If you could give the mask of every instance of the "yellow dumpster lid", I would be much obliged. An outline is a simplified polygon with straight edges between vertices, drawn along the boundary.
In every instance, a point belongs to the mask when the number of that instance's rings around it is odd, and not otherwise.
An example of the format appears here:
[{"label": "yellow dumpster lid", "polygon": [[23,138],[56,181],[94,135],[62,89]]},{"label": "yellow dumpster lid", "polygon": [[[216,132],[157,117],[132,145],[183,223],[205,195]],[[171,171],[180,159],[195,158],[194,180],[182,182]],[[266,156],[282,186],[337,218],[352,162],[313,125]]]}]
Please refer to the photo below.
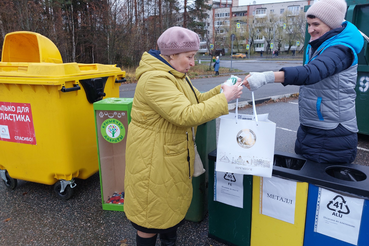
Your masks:
[{"label": "yellow dumpster lid", "polygon": [[40,34],[34,32],[24,31],[19,31],[6,34],[4,39],[2,55],[1,60],[3,62],[34,62],[63,63],[62,58],[58,49],[52,41],[46,37]]},{"label": "yellow dumpster lid", "polygon": [[111,76],[115,76],[118,80],[125,77],[125,72],[114,65],[93,64],[63,63],[61,56],[58,49],[53,42],[43,35],[34,32],[22,31],[8,33],[5,37],[3,46],[2,59],[0,63],[0,83],[9,84],[49,85],[58,85],[63,86],[67,82],[74,81],[77,85],[79,80]]}]

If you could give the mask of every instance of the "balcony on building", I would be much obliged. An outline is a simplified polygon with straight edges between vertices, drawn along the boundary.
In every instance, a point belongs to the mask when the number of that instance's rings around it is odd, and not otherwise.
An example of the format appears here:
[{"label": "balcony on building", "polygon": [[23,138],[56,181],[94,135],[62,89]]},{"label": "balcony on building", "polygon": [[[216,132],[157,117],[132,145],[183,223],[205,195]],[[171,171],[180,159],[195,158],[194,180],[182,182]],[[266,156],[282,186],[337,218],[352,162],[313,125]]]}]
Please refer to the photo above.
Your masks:
[{"label": "balcony on building", "polygon": [[215,0],[211,2],[213,3],[212,8],[220,8],[231,7],[232,5],[232,0]]},{"label": "balcony on building", "polygon": [[200,49],[198,51],[199,54],[208,54],[209,52],[207,48],[207,42],[205,41],[201,41],[200,44]]}]

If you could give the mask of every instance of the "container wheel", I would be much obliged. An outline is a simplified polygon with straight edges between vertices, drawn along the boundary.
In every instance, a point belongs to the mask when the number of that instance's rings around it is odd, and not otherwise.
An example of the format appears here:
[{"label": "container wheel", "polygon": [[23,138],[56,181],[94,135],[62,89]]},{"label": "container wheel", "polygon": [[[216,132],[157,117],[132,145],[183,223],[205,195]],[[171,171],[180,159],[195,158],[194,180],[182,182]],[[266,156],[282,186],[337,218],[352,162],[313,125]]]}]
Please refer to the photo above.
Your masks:
[{"label": "container wheel", "polygon": [[69,199],[73,196],[74,192],[74,190],[68,185],[66,186],[63,192],[61,192],[61,181],[57,181],[54,185],[54,191],[58,197],[64,200],[68,200]]},{"label": "container wheel", "polygon": [[13,190],[16,188],[17,184],[17,179],[14,179],[10,177],[7,171],[5,171],[5,174],[7,181],[3,180],[4,183],[7,188]]}]

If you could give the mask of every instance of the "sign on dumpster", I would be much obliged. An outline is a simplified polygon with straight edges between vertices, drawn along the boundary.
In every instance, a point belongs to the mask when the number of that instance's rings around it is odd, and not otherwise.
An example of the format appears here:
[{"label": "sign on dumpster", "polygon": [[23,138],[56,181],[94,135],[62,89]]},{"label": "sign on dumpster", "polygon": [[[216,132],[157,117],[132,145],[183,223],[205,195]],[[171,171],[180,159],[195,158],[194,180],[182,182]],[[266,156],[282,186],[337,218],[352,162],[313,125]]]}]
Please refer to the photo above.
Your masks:
[{"label": "sign on dumpster", "polygon": [[0,102],[0,140],[5,141],[19,143],[29,144],[36,145],[36,140],[33,121],[31,107],[30,103],[18,103],[4,102]]},{"label": "sign on dumpster", "polygon": [[262,192],[260,199],[260,210],[261,214],[277,219],[293,224],[295,220],[296,198],[297,182],[275,177],[270,178],[261,178],[261,182]]},{"label": "sign on dumpster", "polygon": [[215,180],[214,195],[214,201],[216,201],[239,208],[243,208],[243,196],[244,192],[243,183],[243,175],[234,173],[226,172],[221,172],[215,171],[214,180]]},{"label": "sign on dumpster", "polygon": [[118,143],[124,139],[125,135],[125,127],[123,124],[123,123],[116,119],[106,119],[101,125],[101,134],[105,140],[109,142],[110,143]]},{"label": "sign on dumpster", "polygon": [[315,220],[314,231],[333,238],[352,244],[357,245],[364,203],[364,199],[347,196],[321,188],[319,188]]}]

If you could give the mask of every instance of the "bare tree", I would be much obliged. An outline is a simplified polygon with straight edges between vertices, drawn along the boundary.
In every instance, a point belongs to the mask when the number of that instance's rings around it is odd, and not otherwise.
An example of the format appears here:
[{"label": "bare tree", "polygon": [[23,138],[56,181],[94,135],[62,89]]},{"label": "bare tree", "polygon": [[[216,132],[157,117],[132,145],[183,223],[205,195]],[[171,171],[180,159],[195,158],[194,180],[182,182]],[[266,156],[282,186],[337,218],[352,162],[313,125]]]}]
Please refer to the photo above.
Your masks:
[{"label": "bare tree", "polygon": [[264,27],[262,28],[262,32],[261,32],[267,44],[267,51],[271,53],[272,51],[271,44],[272,42],[274,47],[275,43],[275,36],[278,20],[278,19],[274,13],[270,13],[269,15],[263,18],[264,20]]},{"label": "bare tree", "polygon": [[250,48],[250,54],[253,52],[255,52],[254,41],[258,37],[259,33],[259,29],[255,16],[250,16],[247,21],[248,27],[248,37]]},{"label": "bare tree", "polygon": [[281,22],[285,23],[284,24],[284,37],[283,41],[288,47],[287,52],[289,52],[292,46],[295,46],[297,41],[300,41],[300,43],[303,43],[304,38],[305,34],[305,20],[303,10],[302,12],[301,10],[299,14],[293,14],[289,11],[285,11],[281,17]]},{"label": "bare tree", "polygon": [[156,48],[156,41],[162,31],[173,25],[176,21],[180,7],[179,0],[1,0],[0,5],[0,41],[3,41],[6,33],[22,30],[37,32],[51,39],[59,49],[64,62],[103,63],[115,63],[121,66],[132,66],[138,64],[143,52],[147,50]]}]

